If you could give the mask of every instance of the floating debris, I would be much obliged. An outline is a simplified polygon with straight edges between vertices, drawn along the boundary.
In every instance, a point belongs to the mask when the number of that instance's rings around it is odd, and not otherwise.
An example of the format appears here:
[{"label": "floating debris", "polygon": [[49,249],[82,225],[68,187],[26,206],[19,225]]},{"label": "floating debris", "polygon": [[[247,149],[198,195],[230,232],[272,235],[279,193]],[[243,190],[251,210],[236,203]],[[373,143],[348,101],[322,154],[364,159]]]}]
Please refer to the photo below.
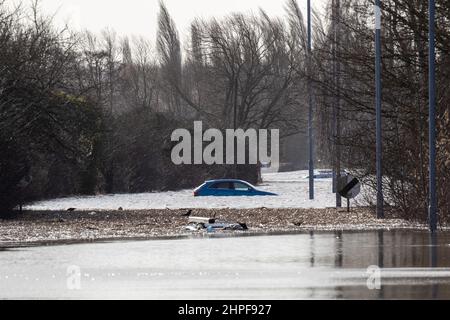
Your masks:
[{"label": "floating debris", "polygon": [[[180,210],[163,210],[119,211],[98,211],[95,216],[89,215],[90,211],[84,212],[78,210],[74,212],[40,211],[26,212],[14,219],[0,221],[0,244],[17,243],[55,242],[112,239],[175,237],[184,235],[188,232],[207,232],[207,227],[211,225],[214,232],[240,232],[249,229],[249,233],[283,232],[348,230],[392,230],[405,229],[428,230],[427,224],[418,222],[402,220],[394,212],[388,213],[386,219],[378,220],[374,211],[369,208],[356,208],[354,212],[350,214],[333,209],[259,209],[195,209],[194,214],[201,217],[180,217]],[[244,220],[248,225],[237,223]],[[93,226],[99,230],[90,230]],[[443,230],[449,230],[443,225]]]},{"label": "floating debris", "polygon": [[217,231],[248,231],[248,226],[244,223],[235,223],[223,221],[218,221],[214,218],[190,217],[189,220],[189,224],[185,228],[185,230],[192,231],[196,231],[205,230],[209,233],[213,233]]},{"label": "floating debris", "polygon": [[188,212],[182,215],[182,217],[190,217],[191,216],[193,211],[191,210],[188,211]]},{"label": "floating debris", "polygon": [[198,227],[195,225],[196,226],[192,225],[189,225],[185,227],[186,232],[187,231],[189,231],[193,232],[198,231]]}]

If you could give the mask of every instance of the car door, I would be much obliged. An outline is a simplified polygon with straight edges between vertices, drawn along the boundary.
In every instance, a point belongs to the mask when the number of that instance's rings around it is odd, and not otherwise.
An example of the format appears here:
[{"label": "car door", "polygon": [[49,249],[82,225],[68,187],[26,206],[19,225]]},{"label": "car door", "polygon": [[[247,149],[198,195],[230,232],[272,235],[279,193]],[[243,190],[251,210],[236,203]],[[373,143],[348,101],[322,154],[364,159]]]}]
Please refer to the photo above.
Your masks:
[{"label": "car door", "polygon": [[230,182],[218,182],[214,184],[209,188],[209,193],[214,196],[232,196],[234,192],[233,188],[233,184]]}]

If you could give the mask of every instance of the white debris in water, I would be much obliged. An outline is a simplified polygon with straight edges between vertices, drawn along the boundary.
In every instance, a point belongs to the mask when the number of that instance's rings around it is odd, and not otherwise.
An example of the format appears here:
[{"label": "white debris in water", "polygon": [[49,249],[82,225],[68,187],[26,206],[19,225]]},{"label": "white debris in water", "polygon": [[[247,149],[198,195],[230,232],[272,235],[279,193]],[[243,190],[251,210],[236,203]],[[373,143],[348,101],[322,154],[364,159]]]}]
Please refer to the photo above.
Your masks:
[{"label": "white debris in water", "polygon": [[65,210],[72,207],[83,211],[104,210],[116,210],[119,206],[125,210],[168,209],[178,209],[191,208],[195,209],[226,208],[236,209],[273,208],[310,208],[321,209],[335,206],[335,196],[332,192],[332,180],[328,178],[315,180],[315,189],[316,197],[314,201],[309,200],[309,187],[308,170],[282,173],[267,173],[263,174],[264,183],[258,189],[276,193],[280,196],[248,197],[193,197],[193,190],[186,190],[174,192],[160,192],[150,193],[105,195],[89,197],[80,197],[64,198],[39,202],[26,207],[25,210],[40,211],[48,211]]}]

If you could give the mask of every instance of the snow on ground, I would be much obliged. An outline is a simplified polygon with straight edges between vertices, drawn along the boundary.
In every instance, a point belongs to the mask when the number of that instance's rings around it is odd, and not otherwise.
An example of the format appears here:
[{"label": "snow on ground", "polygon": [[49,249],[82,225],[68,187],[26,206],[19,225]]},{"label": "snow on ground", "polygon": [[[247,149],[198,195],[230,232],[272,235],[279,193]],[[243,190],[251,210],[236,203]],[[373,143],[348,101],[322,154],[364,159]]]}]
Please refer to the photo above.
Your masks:
[{"label": "snow on ground", "polygon": [[270,208],[326,208],[335,206],[335,196],[332,192],[332,178],[324,178],[316,179],[315,184],[316,200],[309,201],[309,180],[307,171],[298,171],[282,173],[267,173],[263,174],[264,183],[257,188],[276,193],[280,196],[250,197],[193,197],[193,190],[137,194],[126,194],[106,195],[90,197],[77,197],[38,202],[24,209],[37,211],[56,210],[66,210],[71,207],[80,210],[117,210],[120,206],[125,210],[166,209],[202,208],[200,209],[219,208],[250,209],[265,207]]}]

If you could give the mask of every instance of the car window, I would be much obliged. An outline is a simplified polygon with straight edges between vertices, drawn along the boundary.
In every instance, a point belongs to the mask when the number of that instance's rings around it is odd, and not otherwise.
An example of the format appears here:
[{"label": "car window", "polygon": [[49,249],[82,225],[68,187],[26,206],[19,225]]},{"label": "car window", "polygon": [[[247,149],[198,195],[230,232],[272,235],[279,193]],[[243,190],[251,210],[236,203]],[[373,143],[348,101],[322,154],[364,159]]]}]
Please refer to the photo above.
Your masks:
[{"label": "car window", "polygon": [[249,191],[251,189],[248,185],[241,183],[234,183],[234,189],[238,191]]},{"label": "car window", "polygon": [[209,188],[213,189],[228,190],[232,189],[232,187],[231,183],[227,182],[221,182],[219,183],[214,184]]}]

